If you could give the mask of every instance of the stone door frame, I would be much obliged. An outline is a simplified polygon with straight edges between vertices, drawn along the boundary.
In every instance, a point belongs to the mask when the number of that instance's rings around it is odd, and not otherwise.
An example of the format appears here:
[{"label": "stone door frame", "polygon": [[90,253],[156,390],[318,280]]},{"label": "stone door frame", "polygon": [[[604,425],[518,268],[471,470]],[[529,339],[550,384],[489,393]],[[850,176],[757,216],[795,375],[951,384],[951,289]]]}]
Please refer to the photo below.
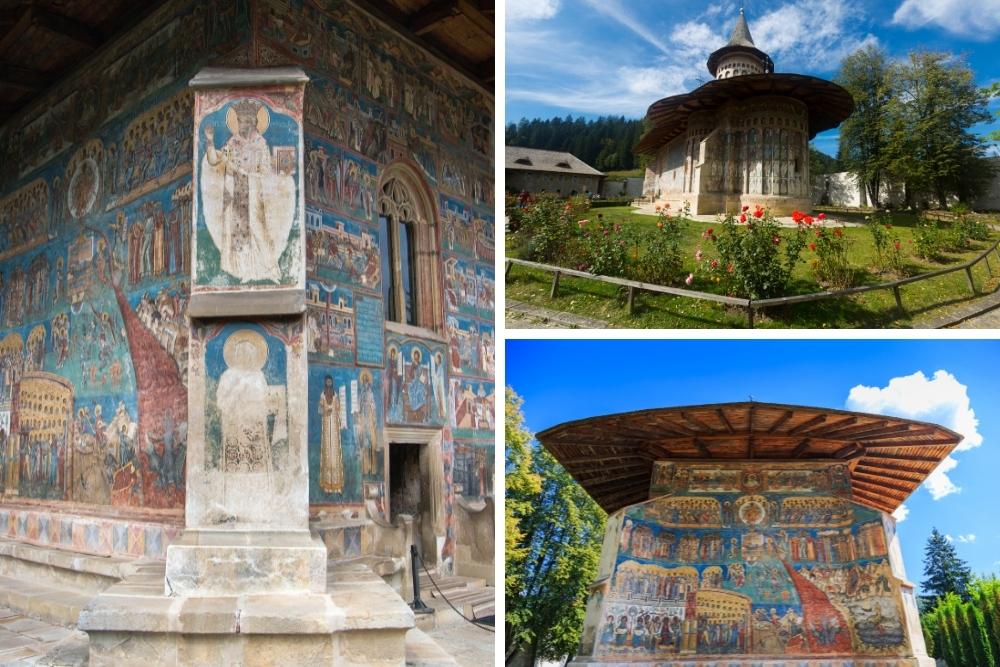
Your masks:
[{"label": "stone door frame", "polygon": [[421,480],[421,500],[420,535],[414,535],[414,540],[418,540],[425,563],[429,569],[439,567],[442,563],[441,552],[445,542],[444,483],[444,473],[442,449],[443,429],[439,427],[409,427],[387,426],[383,429],[385,448],[383,475],[385,486],[385,520],[392,516],[390,485],[390,461],[389,448],[394,444],[416,445],[420,447],[419,461]]}]

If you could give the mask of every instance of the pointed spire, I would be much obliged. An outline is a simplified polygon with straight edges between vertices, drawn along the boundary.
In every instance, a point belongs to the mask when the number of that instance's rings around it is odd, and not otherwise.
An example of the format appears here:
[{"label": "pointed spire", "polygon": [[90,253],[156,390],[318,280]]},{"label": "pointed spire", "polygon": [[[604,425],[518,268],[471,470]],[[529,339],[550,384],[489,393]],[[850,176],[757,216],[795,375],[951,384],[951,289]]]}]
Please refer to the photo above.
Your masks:
[{"label": "pointed spire", "polygon": [[740,13],[728,44],[730,46],[744,46],[755,47],[755,45],[748,26],[742,6],[740,7]]}]

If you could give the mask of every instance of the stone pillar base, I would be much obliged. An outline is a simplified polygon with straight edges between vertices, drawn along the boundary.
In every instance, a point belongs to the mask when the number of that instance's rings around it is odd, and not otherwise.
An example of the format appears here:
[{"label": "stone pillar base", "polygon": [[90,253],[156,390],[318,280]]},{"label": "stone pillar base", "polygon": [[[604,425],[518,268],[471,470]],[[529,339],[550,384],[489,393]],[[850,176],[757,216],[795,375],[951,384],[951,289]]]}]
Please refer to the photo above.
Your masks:
[{"label": "stone pillar base", "polygon": [[246,532],[189,530],[167,548],[164,594],[206,597],[264,593],[323,593],[326,589],[326,569],[327,551],[321,540],[307,532]]},{"label": "stone pillar base", "polygon": [[406,633],[414,626],[414,613],[390,587],[364,565],[350,564],[331,566],[324,593],[272,593],[187,597],[162,593],[164,565],[151,566],[98,595],[81,613],[77,627],[89,634],[91,667],[130,665],[149,667],[185,665],[367,665],[402,667],[406,660]]}]

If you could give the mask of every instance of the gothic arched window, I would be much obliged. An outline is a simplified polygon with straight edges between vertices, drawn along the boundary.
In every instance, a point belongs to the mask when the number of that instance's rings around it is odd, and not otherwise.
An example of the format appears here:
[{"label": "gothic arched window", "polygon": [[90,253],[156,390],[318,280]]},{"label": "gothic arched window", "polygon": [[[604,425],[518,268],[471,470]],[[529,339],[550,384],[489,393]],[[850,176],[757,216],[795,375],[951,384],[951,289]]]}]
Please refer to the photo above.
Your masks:
[{"label": "gothic arched window", "polygon": [[441,301],[438,274],[438,255],[433,207],[418,175],[407,164],[395,163],[383,171],[378,194],[379,233],[382,271],[382,289],[386,321],[438,331],[441,327],[440,321]]}]

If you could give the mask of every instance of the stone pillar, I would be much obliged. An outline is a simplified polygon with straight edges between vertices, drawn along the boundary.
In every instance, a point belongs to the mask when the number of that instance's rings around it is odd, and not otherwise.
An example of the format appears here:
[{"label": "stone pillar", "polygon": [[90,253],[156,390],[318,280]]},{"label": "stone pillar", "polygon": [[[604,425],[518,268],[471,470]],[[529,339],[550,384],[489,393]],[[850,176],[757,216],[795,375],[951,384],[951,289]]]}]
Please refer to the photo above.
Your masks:
[{"label": "stone pillar", "polygon": [[305,253],[302,122],[305,75],[297,67],[255,70],[205,69],[195,77],[192,260],[188,377],[188,434],[185,533],[167,548],[166,563],[139,564],[127,579],[103,592],[82,611],[78,625],[90,638],[90,665],[312,665],[323,664],[403,666],[406,659],[406,634],[414,625],[414,614],[388,584],[360,562],[327,566],[327,550],[309,531],[307,432],[308,371],[305,320]]},{"label": "stone pillar", "polygon": [[307,400],[308,382],[305,340],[305,256],[302,116],[306,75],[296,68],[264,70],[204,70],[194,78],[193,251],[190,314],[193,323],[189,350],[186,530],[180,541],[167,547],[166,593],[209,595],[257,591],[324,592],[326,549],[308,530]]}]

